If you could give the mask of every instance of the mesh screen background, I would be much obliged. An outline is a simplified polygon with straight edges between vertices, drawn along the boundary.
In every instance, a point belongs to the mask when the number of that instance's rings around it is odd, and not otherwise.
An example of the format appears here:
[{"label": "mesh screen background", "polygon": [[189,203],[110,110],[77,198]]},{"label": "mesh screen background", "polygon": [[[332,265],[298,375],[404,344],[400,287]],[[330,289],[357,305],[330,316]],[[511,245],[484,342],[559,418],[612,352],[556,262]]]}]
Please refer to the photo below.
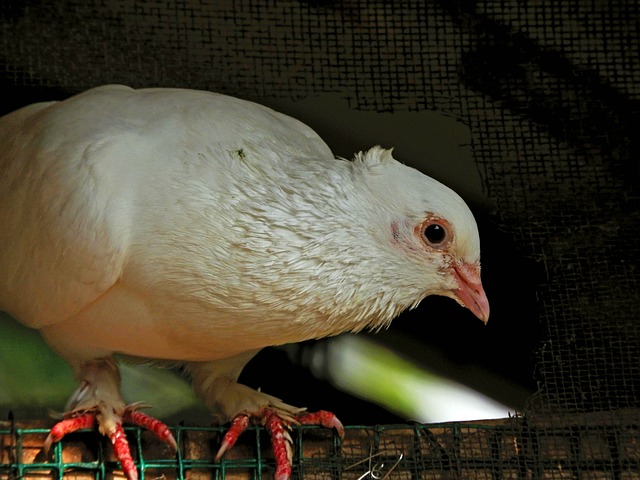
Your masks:
[{"label": "mesh screen background", "polygon": [[337,92],[355,109],[390,112],[434,109],[460,118],[472,131],[472,151],[487,195],[495,206],[494,223],[512,239],[524,256],[541,266],[542,276],[536,283],[544,340],[535,353],[539,391],[528,404],[531,412],[562,411],[582,412],[637,407],[640,384],[640,329],[638,321],[639,198],[638,141],[640,78],[640,4],[636,1],[442,1],[314,2],[250,0],[212,2],[103,0],[98,2],[4,1],[0,7],[0,74],[4,111],[41,98],[63,97],[102,83],[122,83],[134,86],[177,86],[218,91],[252,99],[302,98],[320,93]]}]

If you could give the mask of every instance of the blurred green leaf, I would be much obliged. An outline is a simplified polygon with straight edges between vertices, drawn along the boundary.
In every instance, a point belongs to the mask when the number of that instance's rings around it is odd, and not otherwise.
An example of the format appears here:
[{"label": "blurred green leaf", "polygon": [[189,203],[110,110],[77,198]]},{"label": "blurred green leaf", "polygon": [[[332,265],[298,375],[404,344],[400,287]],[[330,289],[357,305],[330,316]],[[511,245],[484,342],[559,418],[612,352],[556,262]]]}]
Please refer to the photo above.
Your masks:
[{"label": "blurred green leaf", "polygon": [[506,417],[512,409],[492,399],[461,384],[436,374],[412,362],[400,353],[384,346],[363,335],[342,335],[331,340],[329,351],[329,365],[330,379],[340,388],[350,393],[378,404],[403,417],[422,422],[455,421]]},{"label": "blurred green leaf", "polygon": [[38,332],[23,326],[4,313],[0,312],[0,410],[7,410],[36,412],[49,409],[62,410],[67,398],[76,386],[70,369],[66,363],[49,348]]}]

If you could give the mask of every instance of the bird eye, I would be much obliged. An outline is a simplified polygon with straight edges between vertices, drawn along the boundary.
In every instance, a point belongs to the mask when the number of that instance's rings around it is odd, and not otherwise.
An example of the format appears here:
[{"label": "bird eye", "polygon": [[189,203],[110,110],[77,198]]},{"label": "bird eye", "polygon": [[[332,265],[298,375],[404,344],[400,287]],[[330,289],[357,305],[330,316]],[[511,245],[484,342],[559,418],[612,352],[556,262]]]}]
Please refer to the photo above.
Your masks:
[{"label": "bird eye", "polygon": [[432,221],[423,227],[423,236],[426,241],[428,245],[435,247],[440,247],[448,238],[448,232],[446,227],[440,222]]}]

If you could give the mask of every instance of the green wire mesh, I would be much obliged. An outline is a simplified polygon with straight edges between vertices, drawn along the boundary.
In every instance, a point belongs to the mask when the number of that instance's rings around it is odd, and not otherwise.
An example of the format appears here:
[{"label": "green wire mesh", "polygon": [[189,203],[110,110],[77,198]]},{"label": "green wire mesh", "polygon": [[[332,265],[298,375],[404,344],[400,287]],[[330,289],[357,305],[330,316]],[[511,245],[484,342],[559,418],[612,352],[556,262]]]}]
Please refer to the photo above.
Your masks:
[{"label": "green wire mesh", "polygon": [[[637,412],[623,419],[579,417],[571,421],[537,423],[520,417],[496,421],[465,423],[347,426],[343,442],[332,431],[312,426],[295,427],[292,433],[294,450],[293,479],[351,479],[355,480],[410,479],[547,479],[634,480],[640,478],[640,417]],[[128,428],[127,433],[141,479],[267,479],[272,477],[274,466],[268,436],[262,427],[252,427],[220,463],[213,460],[224,429],[215,427],[173,426],[172,430],[180,447],[176,456],[148,433],[137,428]],[[0,478],[91,479],[121,478],[122,474],[107,441],[94,431],[84,431],[70,435],[54,446],[48,456],[43,451],[43,442],[48,432],[48,428],[27,428],[0,424]]]}]

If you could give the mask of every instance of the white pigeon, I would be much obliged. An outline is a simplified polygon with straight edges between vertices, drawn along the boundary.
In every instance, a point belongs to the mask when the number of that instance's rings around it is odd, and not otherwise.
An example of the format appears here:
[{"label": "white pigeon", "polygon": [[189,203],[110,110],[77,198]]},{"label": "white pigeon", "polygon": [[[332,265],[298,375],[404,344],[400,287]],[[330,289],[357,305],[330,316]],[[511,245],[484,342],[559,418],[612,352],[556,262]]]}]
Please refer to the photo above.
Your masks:
[{"label": "white pigeon", "polygon": [[270,430],[277,463],[275,479],[289,479],[292,459],[286,426],[296,422],[315,423],[343,430],[337,418],[327,411],[311,414],[236,382],[242,368],[261,348],[385,326],[403,310],[414,307],[429,294],[451,297],[486,323],[490,308],[480,280],[480,245],[473,214],[458,195],[440,183],[394,160],[391,151],[376,146],[351,160],[337,159],[317,134],[301,122],[254,103],[215,93],[178,89],[134,89],[114,84],[93,89],[64,101],[33,104],[0,118],[0,307],[26,325],[39,330],[50,346],[69,362],[80,385],[69,401],[66,419],[54,426],[48,444],[76,429],[96,424],[109,438],[129,480],[138,476],[123,433],[122,421],[144,426],[175,447],[169,428],[121,399],[117,357],[133,357],[184,364],[192,377],[194,389],[221,421],[233,421],[217,457],[221,456],[250,422],[261,422]]}]

